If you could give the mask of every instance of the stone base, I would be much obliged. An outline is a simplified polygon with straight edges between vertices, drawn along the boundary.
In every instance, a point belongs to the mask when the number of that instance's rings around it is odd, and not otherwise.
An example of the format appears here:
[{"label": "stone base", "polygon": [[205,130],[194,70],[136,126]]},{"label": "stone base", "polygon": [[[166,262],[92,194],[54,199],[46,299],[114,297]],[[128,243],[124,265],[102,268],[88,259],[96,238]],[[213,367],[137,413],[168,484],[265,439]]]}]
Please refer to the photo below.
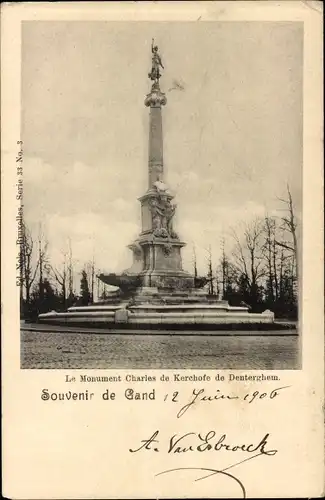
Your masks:
[{"label": "stone base", "polygon": [[163,238],[157,237],[151,232],[143,232],[135,242],[129,246],[133,253],[133,263],[131,267],[125,270],[123,274],[140,277],[143,287],[154,287],[160,290],[164,289],[173,290],[187,290],[194,287],[194,277],[182,269],[181,248],[186,244],[175,238]]},{"label": "stone base", "polygon": [[83,307],[72,307],[63,313],[52,312],[39,315],[39,321],[43,323],[76,325],[84,324],[102,326],[114,329],[120,326],[137,329],[142,328],[150,329],[167,330],[171,333],[175,330],[190,328],[198,332],[202,329],[210,329],[222,325],[229,325],[233,326],[270,324],[274,324],[274,315],[270,310],[262,313],[250,313],[246,307],[234,307],[229,305],[227,301],[212,300],[206,295],[198,294],[194,291],[188,294],[177,293],[164,295],[151,289],[149,295],[147,289],[143,288],[129,301],[122,301],[118,304],[113,305],[94,305]]}]

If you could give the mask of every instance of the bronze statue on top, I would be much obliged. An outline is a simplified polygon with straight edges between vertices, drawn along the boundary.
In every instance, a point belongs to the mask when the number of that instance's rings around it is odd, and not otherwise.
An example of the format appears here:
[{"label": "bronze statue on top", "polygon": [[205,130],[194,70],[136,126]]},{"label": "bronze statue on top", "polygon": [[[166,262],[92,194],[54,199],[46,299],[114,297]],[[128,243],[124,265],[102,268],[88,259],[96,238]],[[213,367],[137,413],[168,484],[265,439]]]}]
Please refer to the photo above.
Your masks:
[{"label": "bronze statue on top", "polygon": [[164,69],[161,58],[158,52],[158,46],[154,45],[154,39],[152,39],[151,52],[152,50],[152,67],[151,71],[148,75],[149,79],[150,79],[156,83],[160,82],[159,81],[160,76],[161,78],[160,68]]}]

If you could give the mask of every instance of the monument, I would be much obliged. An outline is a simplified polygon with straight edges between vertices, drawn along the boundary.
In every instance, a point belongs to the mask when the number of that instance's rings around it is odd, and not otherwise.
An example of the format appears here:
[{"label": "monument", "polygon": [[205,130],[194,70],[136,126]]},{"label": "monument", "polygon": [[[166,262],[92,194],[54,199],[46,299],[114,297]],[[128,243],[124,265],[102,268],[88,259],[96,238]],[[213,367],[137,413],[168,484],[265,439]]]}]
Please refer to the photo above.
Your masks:
[{"label": "monument", "polygon": [[118,292],[114,293],[104,302],[82,307],[78,306],[69,308],[67,312],[60,313],[54,311],[39,315],[39,321],[50,323],[83,323],[114,327],[121,326],[135,328],[145,328],[172,329],[193,327],[197,330],[208,328],[213,329],[216,325],[231,324],[272,324],[275,316],[269,311],[259,314],[249,312],[247,307],[234,307],[216,296],[210,296],[202,289],[208,279],[198,278],[183,270],[181,251],[185,244],[175,231],[173,223],[177,208],[173,201],[174,197],[166,183],[164,175],[162,110],[167,103],[166,96],[160,88],[161,71],[164,67],[158,49],[153,40],[151,48],[152,56],[152,67],[148,75],[152,88],[145,98],[145,106],[149,108],[148,188],[139,199],[141,206],[141,230],[137,239],[129,245],[133,258],[132,266],[120,274],[102,274],[97,277],[105,283],[118,287]]},{"label": "monument", "polygon": [[[151,295],[156,290],[167,289],[180,290],[194,288],[194,277],[182,270],[181,248],[185,245],[174,231],[173,222],[176,210],[176,205],[172,203],[173,197],[165,183],[164,174],[163,147],[162,108],[168,103],[166,97],[160,88],[160,82],[161,74],[160,70],[163,66],[157,47],[152,40],[152,67],[148,76],[152,83],[150,92],[146,97],[144,103],[149,109],[149,142],[148,165],[148,188],[144,195],[139,198],[141,205],[141,232],[137,240],[128,246],[133,253],[133,265],[125,271],[125,275],[141,278],[142,289],[149,288]],[[112,284],[110,277],[101,276],[102,280],[109,284]]]}]

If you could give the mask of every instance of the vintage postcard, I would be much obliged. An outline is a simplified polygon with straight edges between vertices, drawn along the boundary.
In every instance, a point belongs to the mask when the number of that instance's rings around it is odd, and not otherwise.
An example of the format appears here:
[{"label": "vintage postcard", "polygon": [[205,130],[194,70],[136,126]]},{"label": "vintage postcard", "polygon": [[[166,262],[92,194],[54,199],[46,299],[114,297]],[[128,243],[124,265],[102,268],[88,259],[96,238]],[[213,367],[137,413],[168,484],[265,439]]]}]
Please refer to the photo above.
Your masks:
[{"label": "vintage postcard", "polygon": [[322,2],[217,2],[105,2],[4,4],[1,11],[2,260],[3,430],[3,496],[15,499],[70,499],[315,497],[324,493],[324,318],[323,227]]}]

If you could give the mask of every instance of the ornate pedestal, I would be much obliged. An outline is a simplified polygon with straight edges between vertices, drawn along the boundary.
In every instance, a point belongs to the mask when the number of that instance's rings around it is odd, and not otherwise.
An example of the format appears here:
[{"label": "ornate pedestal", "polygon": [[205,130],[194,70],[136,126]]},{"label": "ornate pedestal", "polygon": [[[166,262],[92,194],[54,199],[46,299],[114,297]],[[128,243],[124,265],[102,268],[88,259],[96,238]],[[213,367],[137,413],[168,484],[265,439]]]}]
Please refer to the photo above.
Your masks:
[{"label": "ornate pedestal", "polygon": [[142,218],[142,231],[138,239],[128,247],[133,251],[133,265],[125,272],[128,274],[141,274],[143,286],[148,287],[155,287],[162,289],[180,290],[194,288],[194,277],[182,269],[181,248],[186,244],[179,240],[178,235],[174,232],[172,221],[176,208],[171,201],[174,197],[166,190],[168,189],[159,180],[154,187],[148,190],[146,194],[140,198]]}]

